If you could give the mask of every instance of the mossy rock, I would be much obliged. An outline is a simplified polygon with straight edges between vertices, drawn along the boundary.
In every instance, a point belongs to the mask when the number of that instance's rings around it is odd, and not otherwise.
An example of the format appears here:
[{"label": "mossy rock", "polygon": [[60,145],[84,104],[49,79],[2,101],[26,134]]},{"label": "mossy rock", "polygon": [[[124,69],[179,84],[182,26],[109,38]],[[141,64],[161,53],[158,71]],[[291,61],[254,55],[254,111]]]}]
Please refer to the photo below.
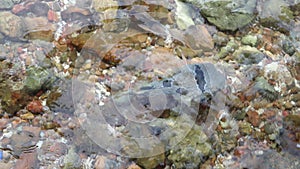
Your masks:
[{"label": "mossy rock", "polygon": [[232,8],[230,6],[231,1],[211,1],[213,2],[208,2],[203,4],[203,6],[200,11],[203,16],[212,24],[214,25],[221,30],[223,30],[234,31],[247,25],[255,18],[255,14],[238,12],[234,12]]},{"label": "mossy rock", "polygon": [[252,64],[256,64],[258,63],[265,58],[265,55],[261,52],[260,51],[253,47],[247,46],[241,46],[240,48],[233,53],[233,57],[241,64],[248,64],[246,65]]},{"label": "mossy rock", "polygon": [[31,67],[30,67],[26,70],[26,74],[27,76],[24,82],[25,91],[30,94],[33,95],[37,93],[37,92],[41,90],[45,90],[50,89],[56,78],[53,74],[53,73],[48,70],[38,67],[33,66]]},{"label": "mossy rock", "polygon": [[[175,168],[184,168],[191,169],[199,167],[212,153],[212,148],[210,144],[207,140],[208,139],[207,137],[200,126],[195,125],[191,130],[187,136],[178,144],[171,149],[167,158],[177,167]],[[173,138],[176,139],[176,137]]]}]

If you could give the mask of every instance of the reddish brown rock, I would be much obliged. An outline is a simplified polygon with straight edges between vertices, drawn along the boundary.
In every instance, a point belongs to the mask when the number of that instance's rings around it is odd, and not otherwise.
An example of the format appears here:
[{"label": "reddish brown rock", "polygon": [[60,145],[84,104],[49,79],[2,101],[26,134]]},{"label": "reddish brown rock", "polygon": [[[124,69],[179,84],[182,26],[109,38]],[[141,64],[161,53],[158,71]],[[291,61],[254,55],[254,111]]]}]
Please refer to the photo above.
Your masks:
[{"label": "reddish brown rock", "polygon": [[247,113],[249,122],[255,127],[258,127],[261,121],[261,119],[258,113],[259,112],[253,111],[248,111]]},{"label": "reddish brown rock", "polygon": [[53,22],[57,22],[58,21],[58,17],[56,13],[52,10],[49,10],[47,16],[48,16],[48,20]]},{"label": "reddish brown rock", "polygon": [[33,113],[39,113],[43,112],[43,106],[40,100],[34,100],[27,105],[27,110],[28,110]]}]

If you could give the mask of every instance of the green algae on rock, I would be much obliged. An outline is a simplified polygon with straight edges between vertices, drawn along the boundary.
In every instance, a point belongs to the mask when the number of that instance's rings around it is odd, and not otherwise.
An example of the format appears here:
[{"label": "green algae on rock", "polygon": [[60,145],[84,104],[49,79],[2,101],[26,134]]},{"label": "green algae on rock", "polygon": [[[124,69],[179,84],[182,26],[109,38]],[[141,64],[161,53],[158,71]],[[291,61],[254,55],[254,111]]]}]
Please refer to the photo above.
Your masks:
[{"label": "green algae on rock", "polygon": [[278,93],[274,88],[274,87],[269,84],[267,80],[263,77],[259,77],[255,79],[257,80],[256,81],[254,86],[255,90],[256,90],[265,98],[269,100],[273,101],[277,99],[279,95]]},{"label": "green algae on rock", "polygon": [[[223,30],[234,31],[247,25],[255,18],[255,14],[242,11],[235,11],[238,9],[235,9],[234,5],[234,1],[213,1],[205,3],[204,3],[202,7],[199,9],[201,9],[201,13],[209,22],[217,27],[221,30]],[[249,7],[252,8],[252,6]]]},{"label": "green algae on rock", "polygon": [[261,60],[265,58],[265,55],[261,52],[260,51],[253,47],[247,46],[241,46],[240,48],[233,53],[233,57],[241,64],[245,64],[247,65],[252,64],[256,64],[260,62]]},{"label": "green algae on rock", "polygon": [[48,70],[44,69],[40,67],[30,66],[26,71],[27,76],[24,82],[25,91],[30,94],[34,94],[33,95],[40,90],[46,90],[50,88],[53,83],[56,79],[56,77]]},{"label": "green algae on rock", "polygon": [[[168,156],[167,157],[176,167],[177,168],[184,168],[191,169],[196,168],[204,162],[206,158],[212,154],[212,148],[205,133],[204,133],[202,128],[199,126],[195,125],[190,131],[186,137],[178,144],[171,149]],[[173,136],[175,137],[173,139],[177,140],[177,136]],[[170,139],[171,142],[175,140]]]},{"label": "green algae on rock", "polygon": [[258,36],[252,35],[247,35],[243,37],[241,43],[245,45],[249,45],[253,47],[256,46],[258,38],[256,37]]}]

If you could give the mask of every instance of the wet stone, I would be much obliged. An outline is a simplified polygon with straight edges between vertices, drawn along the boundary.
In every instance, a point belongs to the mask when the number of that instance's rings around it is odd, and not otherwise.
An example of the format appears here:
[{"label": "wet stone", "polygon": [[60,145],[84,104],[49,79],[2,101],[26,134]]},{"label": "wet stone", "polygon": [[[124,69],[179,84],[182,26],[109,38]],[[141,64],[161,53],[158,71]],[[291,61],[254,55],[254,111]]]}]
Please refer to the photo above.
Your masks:
[{"label": "wet stone", "polygon": [[[23,130],[23,131],[13,134],[7,143],[3,145],[2,146],[12,151],[12,153],[15,157],[19,158],[21,154],[22,154],[25,152],[31,152],[35,150],[36,149],[36,145],[39,139],[39,135],[36,135],[35,130],[32,132]],[[36,132],[39,133],[39,131]]]},{"label": "wet stone", "polygon": [[[209,22],[213,24],[221,30],[225,30],[234,31],[247,25],[255,18],[254,10],[255,10],[256,1],[254,0],[248,1],[245,3],[243,3],[236,5],[234,1],[222,1],[214,0],[216,1],[207,2],[201,5],[200,4],[201,13]],[[241,9],[236,9],[236,8],[240,8]],[[194,2],[197,3],[197,1]]]},{"label": "wet stone", "polygon": [[[169,155],[166,157],[171,161],[172,161],[176,168],[184,168],[191,169],[199,167],[212,152],[211,145],[207,142],[207,137],[200,127],[198,126],[194,126],[194,128],[190,130],[189,134],[179,143],[171,149]],[[177,139],[175,135],[173,139]],[[171,138],[170,142],[174,141]]]},{"label": "wet stone", "polygon": [[247,35],[243,37],[241,43],[242,41],[242,44],[246,45],[255,46],[257,44],[257,40],[258,40],[257,36],[253,35]]},{"label": "wet stone", "polygon": [[65,156],[64,161],[64,169],[74,168],[77,169],[77,168],[79,169],[81,165],[81,161],[80,157],[75,150],[75,148],[71,148],[68,150],[68,154]]},{"label": "wet stone", "polygon": [[261,121],[261,120],[258,113],[255,111],[248,111],[247,113],[249,122],[253,125],[253,126],[258,127]]},{"label": "wet stone", "polygon": [[56,79],[50,71],[42,68],[41,67],[37,67],[31,66],[33,67],[29,67],[26,72],[27,76],[24,82],[25,90],[30,94],[34,94],[40,90],[46,90],[50,88]]},{"label": "wet stone", "polygon": [[38,1],[36,2],[30,6],[29,11],[33,13],[34,15],[39,16],[46,16],[48,15],[49,7],[46,3],[40,2]]},{"label": "wet stone", "polygon": [[23,20],[19,17],[9,12],[3,11],[5,12],[0,12],[0,23],[1,27],[0,28],[0,32],[7,36],[14,38],[20,38],[23,36],[24,32],[23,32],[25,28],[24,29],[24,24]]},{"label": "wet stone", "polygon": [[239,124],[239,130],[242,135],[250,135],[252,132],[251,124],[247,122],[243,122]]},{"label": "wet stone", "polygon": [[292,42],[287,40],[285,40],[282,45],[282,47],[285,52],[291,56],[296,52],[295,47],[294,47]]},{"label": "wet stone", "polygon": [[289,115],[284,118],[284,122],[283,125],[284,129],[282,135],[280,136],[281,144],[283,150],[293,155],[300,157],[300,150],[298,146],[300,143],[300,115]]},{"label": "wet stone", "polygon": [[54,39],[54,32],[56,28],[56,26],[48,21],[47,18],[41,17],[26,17],[24,20],[24,22],[26,26],[26,34],[24,34],[24,38],[26,39],[33,40],[38,40],[36,39],[43,40],[49,42],[53,41]]},{"label": "wet stone", "polygon": [[0,8],[1,10],[6,9],[10,9],[16,4],[21,2],[23,0],[1,0],[0,3]]},{"label": "wet stone", "polygon": [[258,77],[256,80],[254,87],[255,90],[259,92],[259,93],[262,97],[272,101],[276,100],[279,96],[277,91],[275,91],[274,87],[270,85],[266,79],[262,77]]},{"label": "wet stone", "polygon": [[236,50],[233,54],[233,57],[241,64],[256,64],[260,62],[261,60],[265,58],[265,55],[261,52],[255,48],[254,47],[246,46],[241,46],[240,48]]}]

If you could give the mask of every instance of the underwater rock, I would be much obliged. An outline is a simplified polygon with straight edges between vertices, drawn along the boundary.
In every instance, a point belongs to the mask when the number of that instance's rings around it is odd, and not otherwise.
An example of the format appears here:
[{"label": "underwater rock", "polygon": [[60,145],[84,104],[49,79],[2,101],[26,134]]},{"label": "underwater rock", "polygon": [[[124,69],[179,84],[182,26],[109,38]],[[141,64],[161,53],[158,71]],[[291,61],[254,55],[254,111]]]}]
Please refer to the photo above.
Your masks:
[{"label": "underwater rock", "polygon": [[260,77],[256,78],[256,83],[255,81],[254,89],[260,93],[263,97],[268,99],[272,101],[276,100],[277,99],[279,95],[278,93],[274,88],[274,87],[269,84],[267,80],[263,77]]},{"label": "underwater rock", "polygon": [[297,1],[293,1],[275,0],[268,0],[266,1],[262,1],[258,3],[257,7],[261,24],[266,27],[278,30],[285,33],[289,32],[289,30],[293,28],[295,16],[295,12],[297,13],[298,11],[293,11],[293,9],[297,9]]},{"label": "underwater rock", "polygon": [[243,37],[241,42],[243,43],[241,44],[248,45],[253,46],[253,47],[257,44],[257,40],[258,40],[257,36],[253,35],[247,35]]},{"label": "underwater rock", "polygon": [[293,114],[286,116],[284,119],[283,127],[284,127],[282,135],[280,136],[281,144],[282,147],[284,151],[286,151],[291,154],[296,156],[300,157],[300,150],[299,146],[300,142],[300,115],[291,115]]},{"label": "underwater rock", "polygon": [[220,1],[216,0],[218,1],[213,1],[207,2],[200,6],[201,11],[200,11],[203,16],[212,24],[219,28],[221,30],[225,30],[234,31],[247,25],[252,21],[255,17],[254,11],[256,3],[256,0],[254,0],[248,1],[240,4],[239,5],[237,1]]},{"label": "underwater rock", "polygon": [[[200,126],[195,125],[181,142],[174,146],[170,151],[168,156],[167,157],[176,167],[177,168],[184,168],[191,169],[196,168],[205,161],[212,152],[212,149],[207,137]],[[174,135],[173,139],[170,139],[170,142],[174,141],[176,142],[177,137],[178,136]]]},{"label": "underwater rock", "polygon": [[140,158],[137,160],[137,164],[145,168],[154,168],[158,166],[159,164],[164,163],[165,158],[165,154],[163,153],[161,154],[156,156],[144,158]]},{"label": "underwater rock", "polygon": [[240,48],[236,50],[233,54],[233,57],[241,64],[248,64],[246,65],[252,64],[256,64],[260,62],[261,60],[265,58],[265,55],[261,52],[260,51],[253,47],[247,46],[241,46]]},{"label": "underwater rock", "polygon": [[21,18],[16,15],[15,15],[10,12],[4,11],[5,12],[0,12],[0,32],[7,36],[14,38],[20,38],[23,36],[24,32],[24,26],[25,26],[24,22]]},{"label": "underwater rock", "polygon": [[30,94],[34,95],[36,93],[40,90],[45,90],[50,89],[53,83],[56,79],[56,77],[48,70],[38,67],[30,66],[26,71],[27,76],[24,82],[25,91]]}]

